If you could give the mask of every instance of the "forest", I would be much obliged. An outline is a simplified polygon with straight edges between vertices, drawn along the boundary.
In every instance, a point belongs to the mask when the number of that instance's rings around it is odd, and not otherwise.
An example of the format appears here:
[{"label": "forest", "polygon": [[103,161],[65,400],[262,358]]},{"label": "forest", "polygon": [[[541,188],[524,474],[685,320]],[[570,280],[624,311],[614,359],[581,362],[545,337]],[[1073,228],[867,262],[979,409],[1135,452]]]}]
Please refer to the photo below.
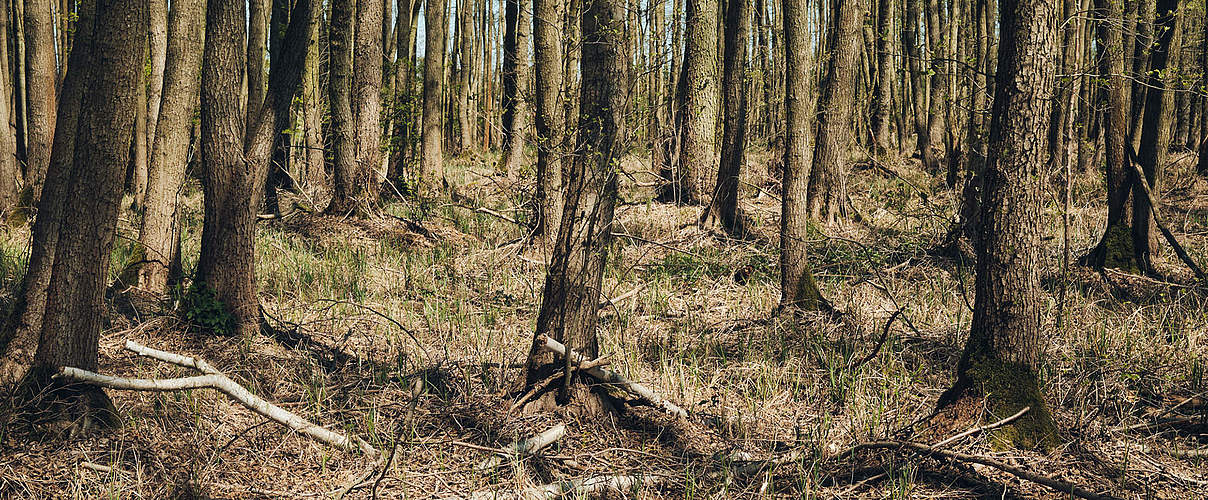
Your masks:
[{"label": "forest", "polygon": [[1187,499],[1208,497],[1208,54],[1206,0],[0,0],[0,498],[231,498],[584,499],[588,498]]}]

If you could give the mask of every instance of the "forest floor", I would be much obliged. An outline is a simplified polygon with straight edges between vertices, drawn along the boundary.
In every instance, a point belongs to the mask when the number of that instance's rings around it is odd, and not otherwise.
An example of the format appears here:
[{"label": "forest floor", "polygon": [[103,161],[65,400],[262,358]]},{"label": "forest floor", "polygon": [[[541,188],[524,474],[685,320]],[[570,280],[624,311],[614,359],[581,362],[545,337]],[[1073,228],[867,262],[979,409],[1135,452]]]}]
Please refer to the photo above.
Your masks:
[{"label": "forest floor", "polygon": [[[952,223],[956,194],[912,161],[856,169],[848,182],[861,221],[818,231],[811,243],[813,267],[825,297],[846,314],[841,319],[772,317],[778,294],[778,190],[769,178],[766,153],[753,155],[745,169],[741,205],[755,236],[739,242],[694,225],[701,208],[652,203],[651,176],[639,157],[627,159],[603,293],[608,298],[639,290],[601,310],[600,341],[611,367],[689,410],[690,418],[676,421],[653,408],[632,404],[605,418],[584,418],[573,411],[528,415],[513,411],[537,314],[545,269],[540,253],[520,246],[531,183],[493,174],[494,157],[468,157],[449,163],[455,194],[434,201],[390,203],[383,217],[361,220],[295,212],[261,223],[256,253],[260,299],[273,332],[253,338],[215,337],[162,311],[116,308],[101,343],[101,373],[141,377],[183,376],[185,369],[137,357],[121,348],[126,340],[207,360],[258,395],[329,428],[357,434],[384,451],[397,445],[393,466],[363,482],[372,461],[298,436],[210,390],[167,393],[110,391],[124,425],[70,439],[29,430],[14,413],[0,418],[0,496],[7,498],[329,498],[351,484],[351,497],[428,498],[517,491],[529,486],[602,475],[646,475],[659,484],[626,495],[643,498],[1069,498],[989,467],[884,450],[834,458],[834,452],[859,442],[890,437],[939,441],[910,433],[911,425],[930,414],[938,395],[949,385],[970,324],[973,269],[969,262],[936,253]],[[1042,323],[1049,343],[1040,376],[1051,409],[1062,431],[1062,445],[1048,452],[1002,451],[978,436],[953,444],[951,450],[982,455],[1122,498],[1201,498],[1208,493],[1208,458],[1177,458],[1177,451],[1208,446],[1208,318],[1203,291],[1164,244],[1158,260],[1163,279],[1110,270],[1102,274],[1075,266],[1062,273],[1062,183],[1054,179],[1045,191]],[[1208,182],[1195,179],[1183,154],[1161,189],[1173,230],[1197,261],[1208,264]],[[1100,176],[1087,172],[1075,178],[1069,233],[1075,259],[1095,242],[1106,216]],[[564,422],[568,434],[543,453],[482,470],[476,466],[495,449]],[[0,264],[5,304],[11,304],[28,249],[28,228],[0,234]],[[202,212],[199,189],[191,183],[185,196],[184,270],[191,271],[198,253]],[[131,258],[136,213],[125,214],[113,258],[114,278]],[[727,460],[783,457],[792,450],[805,451],[773,470],[743,476]],[[889,317],[900,310],[882,349],[873,351]]]}]

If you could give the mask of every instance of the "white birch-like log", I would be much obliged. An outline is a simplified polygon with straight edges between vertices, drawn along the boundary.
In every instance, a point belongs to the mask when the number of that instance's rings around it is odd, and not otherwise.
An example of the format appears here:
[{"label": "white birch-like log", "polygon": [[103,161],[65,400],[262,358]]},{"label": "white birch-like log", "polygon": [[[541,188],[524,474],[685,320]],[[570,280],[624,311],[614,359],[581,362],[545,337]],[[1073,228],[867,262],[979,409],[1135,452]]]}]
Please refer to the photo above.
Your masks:
[{"label": "white birch-like log", "polygon": [[651,475],[633,476],[598,476],[585,479],[575,479],[557,482],[545,485],[532,487],[517,491],[489,490],[475,492],[468,497],[472,500],[548,500],[566,498],[597,498],[609,493],[627,494],[643,487],[650,487],[662,482],[663,477]]},{"label": "white birch-like log", "polygon": [[378,450],[357,436],[349,437],[314,424],[255,395],[204,361],[199,359],[149,348],[128,340],[126,348],[140,355],[200,371],[207,375],[168,379],[147,379],[114,377],[72,367],[63,367],[56,376],[112,389],[147,391],[173,391],[208,388],[218,390],[250,410],[286,426],[298,433],[325,444],[346,450],[357,448],[371,457],[379,456]]},{"label": "white birch-like log", "polygon": [[497,453],[484,460],[478,465],[478,469],[489,469],[499,466],[506,458],[531,455],[553,443],[565,435],[566,429],[565,424],[558,424],[545,431],[534,436],[516,441],[502,448],[507,453]]},{"label": "white birch-like log", "polygon": [[[687,412],[673,403],[661,397],[652,390],[617,373],[602,367],[598,366],[582,370],[587,374],[605,383],[612,384],[625,391],[673,415],[681,417],[687,417]],[[564,358],[568,356],[568,350],[566,346],[547,336],[543,336],[542,348]],[[570,361],[574,364],[587,364],[590,360],[573,350],[569,350]]]}]

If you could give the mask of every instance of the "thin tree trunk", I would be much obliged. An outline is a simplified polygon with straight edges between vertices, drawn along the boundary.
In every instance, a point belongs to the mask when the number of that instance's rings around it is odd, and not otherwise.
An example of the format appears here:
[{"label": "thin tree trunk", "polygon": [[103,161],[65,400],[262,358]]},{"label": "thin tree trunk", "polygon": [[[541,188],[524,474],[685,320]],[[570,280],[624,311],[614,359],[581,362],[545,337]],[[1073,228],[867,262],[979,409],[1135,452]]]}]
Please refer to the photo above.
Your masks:
[{"label": "thin tree trunk", "polygon": [[265,64],[272,0],[246,0],[248,9],[246,73],[247,99],[244,106],[246,110],[247,122],[247,127],[251,127],[253,122],[257,117],[264,99],[265,91]]},{"label": "thin tree trunk", "polygon": [[27,76],[25,83],[27,88],[26,111],[27,115],[26,186],[31,192],[30,201],[39,199],[46,176],[50,158],[54,132],[56,105],[55,83],[57,79],[56,74],[54,22],[51,15],[50,3],[46,0],[25,0],[24,9],[25,53]]},{"label": "thin tree trunk", "polygon": [[874,92],[873,137],[877,155],[882,156],[887,155],[889,150],[890,124],[890,115],[893,104],[892,75],[893,77],[892,59],[894,32],[893,0],[877,0],[876,66],[877,80]]},{"label": "thin tree trunk", "polygon": [[[169,10],[167,0],[148,0],[150,27],[148,38],[149,52],[149,78],[145,111],[146,115],[146,142],[149,150],[153,148],[157,131],[165,77],[168,40],[168,32]],[[151,150],[147,154],[154,154]]]},{"label": "thin tree trunk", "polygon": [[320,48],[320,23],[315,23],[310,34],[310,48],[306,59],[301,92],[306,166],[306,171],[302,176],[303,188],[313,193],[327,193],[330,187],[326,170],[324,156],[325,146],[323,140],[323,109],[320,60],[323,52]]},{"label": "thin tree trunk", "polygon": [[13,110],[11,78],[8,44],[11,36],[8,0],[0,0],[0,213],[6,213],[15,206],[18,200],[17,186],[20,173],[16,160],[16,143],[15,128],[10,128],[13,118]]},{"label": "thin tree trunk", "polygon": [[525,127],[524,118],[526,102],[523,84],[528,62],[528,35],[523,28],[522,12],[524,9],[520,0],[505,0],[505,15],[504,46],[502,78],[502,146],[503,152],[500,170],[511,175],[518,175],[526,142],[524,134]]},{"label": "thin tree trunk", "polygon": [[358,177],[357,150],[355,142],[356,126],[352,105],[354,14],[355,0],[331,0],[329,43],[330,47],[329,94],[328,100],[331,112],[331,120],[329,130],[332,159],[333,191],[331,200],[327,208],[327,212],[342,214],[354,208]]},{"label": "thin tree trunk", "polygon": [[715,171],[718,159],[716,145],[719,87],[717,66],[718,0],[687,0],[684,64],[682,88],[684,92],[679,144],[680,148],[677,177],[684,180],[681,202],[704,204],[708,203],[713,193],[713,184],[709,179],[709,174]]},{"label": "thin tree trunk", "polygon": [[927,87],[922,68],[922,59],[921,48],[917,40],[918,23],[921,13],[921,0],[905,0],[906,6],[906,17],[902,30],[902,43],[907,56],[912,90],[913,112],[907,111],[913,118],[916,135],[916,146],[922,158],[924,170],[933,173],[938,171],[938,163],[931,145],[930,131],[927,118],[926,93]]},{"label": "thin tree trunk", "polygon": [[141,224],[139,240],[143,254],[138,270],[136,286],[156,294],[167,294],[170,280],[176,279],[169,272],[179,260],[179,197],[185,174],[193,115],[198,105],[200,81],[196,68],[200,68],[204,34],[205,0],[174,0],[170,12],[163,95],[152,150],[146,199],[146,210]]},{"label": "thin tree trunk", "polygon": [[425,12],[425,46],[423,95],[421,183],[428,190],[435,189],[439,179],[443,177],[443,136],[442,103],[445,66],[444,61],[446,24],[447,25],[446,0],[425,0],[427,4]]},{"label": "thin tree trunk", "polygon": [[561,223],[563,183],[563,122],[564,106],[560,94],[564,85],[562,40],[562,0],[534,0],[533,34],[534,46],[535,75],[540,75],[535,81],[535,111],[537,139],[537,163],[536,167],[537,183],[534,204],[536,219],[535,236],[543,245],[552,246],[556,241]]},{"label": "thin tree trunk", "polygon": [[807,203],[807,187],[811,172],[811,153],[814,105],[809,88],[813,79],[809,62],[808,3],[804,0],[784,0],[784,57],[786,74],[785,93],[785,143],[780,247],[781,289],[780,306],[808,310],[825,309],[827,305],[818,288],[808,262],[808,241],[809,215]]},{"label": "thin tree trunk", "polygon": [[459,147],[462,153],[474,148],[475,141],[474,136],[470,85],[472,79],[474,46],[472,6],[475,0],[460,0],[461,3],[458,10],[458,20],[460,24],[458,35],[457,102],[458,109],[457,113],[459,133]]},{"label": "thin tree trunk", "polygon": [[[1146,73],[1143,124],[1141,129],[1139,158],[1148,184],[1157,198],[1160,194],[1159,182],[1170,141],[1170,119],[1172,103],[1170,93],[1165,91],[1166,83],[1165,76],[1177,13],[1178,0],[1158,0],[1154,28],[1156,36],[1150,52],[1150,71]],[[1156,233],[1152,226],[1152,209],[1140,183],[1133,183],[1133,242],[1139,269],[1148,272],[1153,271],[1152,255],[1157,249]]]},{"label": "thin tree trunk", "polygon": [[723,103],[723,135],[721,147],[721,156],[713,195],[701,217],[702,224],[719,224],[730,235],[740,237],[746,233],[738,207],[738,189],[741,167],[744,159],[747,113],[747,101],[745,92],[746,58],[751,19],[750,0],[728,0],[725,22],[724,53],[722,75]]}]

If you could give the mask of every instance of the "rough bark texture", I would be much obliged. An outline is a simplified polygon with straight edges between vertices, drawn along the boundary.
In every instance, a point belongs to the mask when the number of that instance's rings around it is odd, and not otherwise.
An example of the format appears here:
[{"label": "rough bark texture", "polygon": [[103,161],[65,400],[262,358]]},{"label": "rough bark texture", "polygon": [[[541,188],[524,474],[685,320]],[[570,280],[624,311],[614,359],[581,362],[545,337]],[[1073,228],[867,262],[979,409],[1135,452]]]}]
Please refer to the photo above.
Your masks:
[{"label": "rough bark texture", "polygon": [[[0,387],[8,386],[22,377],[32,361],[41,331],[47,300],[47,294],[64,212],[64,205],[73,168],[76,140],[85,79],[85,71],[70,71],[65,76],[62,88],[65,97],[57,114],[56,131],[47,184],[37,204],[37,216],[33,224],[31,252],[21,287],[21,292],[5,327],[4,338],[0,342],[6,345],[4,355],[0,357]],[[76,37],[79,49],[71,52],[69,65],[76,68],[90,65],[94,2],[86,0],[80,3]]]},{"label": "rough bark texture", "polygon": [[738,191],[741,167],[743,162],[747,123],[747,101],[745,93],[746,59],[747,47],[751,23],[751,9],[750,0],[728,0],[725,22],[725,43],[722,74],[722,90],[723,129],[720,160],[713,194],[702,216],[702,223],[719,225],[730,235],[738,237],[744,234],[745,230],[738,208]]},{"label": "rough bark texture", "polygon": [[[99,338],[106,314],[103,297],[107,282],[109,261],[122,195],[122,179],[128,164],[135,116],[146,109],[137,105],[143,88],[137,85],[144,66],[146,42],[147,3],[139,0],[98,0],[96,29],[91,42],[77,43],[77,50],[92,50],[89,64],[72,66],[74,72],[84,72],[82,93],[88,105],[80,111],[71,171],[63,197],[63,218],[48,287],[46,305],[31,381],[39,387],[58,366],[74,366],[89,370],[96,370]],[[69,407],[64,417],[86,427],[90,419],[97,416],[112,422],[113,414],[97,414],[92,410],[111,411],[112,405],[98,388],[87,389],[71,388],[64,391]]]},{"label": "rough bark texture", "polygon": [[807,30],[808,10],[807,0],[784,0],[784,25],[786,83],[785,88],[785,142],[781,228],[781,289],[780,306],[816,311],[825,305],[809,266],[807,241],[810,222],[807,204],[807,189],[811,168],[812,119],[814,104],[810,90],[811,74],[808,53],[810,35]]},{"label": "rough bark texture", "polygon": [[153,147],[157,130],[162,98],[165,76],[169,29],[169,9],[167,0],[148,0],[150,30],[148,34],[149,58],[149,64],[147,96],[145,109],[146,119],[146,143],[149,149],[148,154],[153,154]]},{"label": "rough bark texture", "polygon": [[543,291],[543,297],[533,344],[528,358],[527,385],[532,385],[542,379],[541,369],[550,359],[536,340],[544,336],[553,338],[590,359],[598,357],[597,327],[599,300],[617,193],[617,164],[624,149],[618,141],[619,127],[623,124],[629,96],[625,87],[628,57],[623,51],[624,0],[596,0],[589,3],[582,19],[583,34],[581,103],[575,152],[568,170],[564,223],[559,232]]},{"label": "rough bark texture", "polygon": [[319,45],[320,23],[315,23],[310,34],[310,45],[305,63],[301,95],[301,100],[304,130],[305,158],[305,170],[301,176],[302,189],[309,191],[316,198],[330,189],[324,156],[325,146],[323,140],[323,112],[322,103],[323,93],[321,85],[321,69],[320,62],[323,52]]},{"label": "rough bark texture", "polygon": [[524,155],[524,150],[527,140],[525,131],[527,127],[526,123],[528,100],[525,84],[528,80],[529,54],[528,47],[532,22],[531,15],[524,13],[529,9],[524,9],[521,0],[505,0],[505,23],[503,65],[502,72],[502,155],[501,170],[512,175],[518,174]]},{"label": "rough bark texture", "polygon": [[[0,94],[0,214],[7,213],[17,202],[17,185],[20,174],[16,158],[16,136],[9,127],[12,122],[12,93],[5,91]],[[0,1],[0,88],[11,89],[10,80],[12,75],[8,66],[9,57],[8,44],[11,33],[9,21],[9,1]]]},{"label": "rough bark texture", "polygon": [[846,182],[852,135],[852,116],[855,105],[855,90],[860,48],[860,33],[863,8],[861,0],[836,0],[832,14],[833,29],[831,39],[832,54],[827,76],[823,83],[818,126],[812,171],[809,179],[807,195],[808,207],[813,220],[833,225],[839,217],[845,217],[848,207],[848,198]]},{"label": "rough bark texture", "polygon": [[251,127],[258,114],[264,99],[265,91],[265,63],[270,16],[270,10],[271,0],[246,0],[248,9],[247,36],[246,78],[247,98],[245,104],[247,116],[247,127]]},{"label": "rough bark texture", "polygon": [[563,84],[562,19],[561,0],[534,0],[534,73],[541,76],[535,79],[535,110],[537,141],[537,184],[534,206],[536,218],[535,234],[539,242],[546,245],[553,244],[559,232],[562,210],[562,168],[563,119],[564,107],[561,97]]},{"label": "rough bark texture", "polygon": [[1041,188],[1041,170],[1048,160],[1047,144],[1043,140],[1048,127],[1055,71],[1057,11],[1053,0],[1004,0],[1000,2],[1001,37],[996,74],[998,79],[991,119],[981,218],[982,232],[976,247],[977,258],[975,283],[976,297],[970,334],[957,369],[957,381],[940,399],[939,407],[958,414],[970,411],[979,419],[984,408],[992,415],[1009,415],[1028,405],[1032,410],[996,436],[1000,443],[1024,448],[1049,447],[1057,436],[1035,372],[1044,350],[1044,336],[1040,330],[1039,275],[1035,272],[1040,260]]},{"label": "rough bark texture", "polygon": [[893,68],[894,12],[894,0],[877,0],[876,65],[877,78],[873,97],[874,105],[872,121],[873,131],[873,141],[876,148],[876,154],[883,156],[888,153],[890,145],[890,118],[893,102],[892,84],[895,73]]},{"label": "rough bark texture", "polygon": [[56,120],[56,95],[55,88],[56,76],[54,23],[49,2],[45,0],[24,0],[25,63],[27,72],[26,84],[26,160],[25,189],[29,191],[28,200],[35,201],[40,198],[50,159]]},{"label": "rough bark texture", "polygon": [[447,21],[447,0],[426,0],[425,17],[425,46],[424,65],[421,168],[420,183],[426,190],[434,189],[438,181],[443,175],[443,135],[442,104],[444,69],[445,36]]},{"label": "rough bark texture", "polygon": [[162,110],[159,114],[152,150],[146,199],[146,209],[140,230],[139,242],[142,247],[142,263],[138,265],[136,286],[157,294],[167,293],[171,269],[179,257],[178,199],[185,174],[193,115],[198,105],[200,82],[196,69],[200,67],[204,33],[205,0],[174,0],[171,11],[165,71],[163,78]]},{"label": "rough bark texture", "polygon": [[[1172,101],[1170,92],[1165,92],[1167,63],[1176,19],[1178,0],[1158,0],[1154,28],[1155,38],[1149,55],[1150,70],[1145,77],[1145,101],[1142,127],[1140,133],[1140,148],[1138,155],[1148,183],[1156,197],[1160,197],[1159,182],[1170,142],[1170,130]],[[1153,271],[1152,255],[1157,249],[1157,238],[1152,221],[1152,209],[1140,183],[1133,183],[1132,237],[1138,267],[1145,272]]]},{"label": "rough bark texture", "polygon": [[457,112],[459,135],[458,145],[461,153],[474,148],[474,119],[472,115],[471,90],[470,86],[472,77],[474,52],[473,19],[472,13],[474,0],[461,0],[458,10],[458,42],[457,92]]},{"label": "rough bark texture", "polygon": [[684,182],[679,201],[691,203],[708,203],[714,188],[709,178],[717,163],[716,133],[717,129],[719,87],[717,66],[718,44],[718,0],[687,0],[685,50],[682,88],[684,92],[680,134],[680,151],[676,177]]},{"label": "rough bark texture", "polygon": [[[1199,143],[1197,169],[1199,175],[1208,176],[1208,96],[1200,96],[1200,130],[1198,136]],[[1208,90],[1208,18],[1201,21],[1203,45],[1201,50],[1200,59],[1201,87]]]},{"label": "rough bark texture", "polygon": [[356,127],[356,177],[353,182],[354,196],[357,205],[362,212],[375,211],[378,205],[379,184],[377,172],[381,164],[380,138],[381,134],[381,121],[382,41],[379,37],[382,22],[383,0],[357,0],[357,29],[353,84],[353,108]]},{"label": "rough bark texture", "polygon": [[353,21],[355,0],[333,0],[331,4],[329,38],[330,53],[329,72],[329,100],[331,119],[329,131],[332,160],[333,190],[331,201],[327,208],[327,212],[342,214],[356,207],[356,182],[358,177],[357,150],[355,142],[356,126],[352,106],[353,48],[354,25]]},{"label": "rough bark texture", "polygon": [[1135,252],[1130,234],[1130,221],[1125,217],[1132,190],[1133,179],[1125,150],[1129,145],[1127,141],[1128,125],[1127,80],[1123,77],[1125,69],[1124,47],[1120,28],[1116,23],[1124,14],[1124,0],[1095,0],[1096,30],[1096,43],[1100,47],[1099,68],[1100,87],[1099,92],[1100,106],[1104,109],[1102,128],[1104,136],[1106,164],[1105,168],[1108,208],[1108,214],[1105,232],[1097,245],[1082,261],[1086,265],[1098,268],[1104,267],[1136,269]]}]

